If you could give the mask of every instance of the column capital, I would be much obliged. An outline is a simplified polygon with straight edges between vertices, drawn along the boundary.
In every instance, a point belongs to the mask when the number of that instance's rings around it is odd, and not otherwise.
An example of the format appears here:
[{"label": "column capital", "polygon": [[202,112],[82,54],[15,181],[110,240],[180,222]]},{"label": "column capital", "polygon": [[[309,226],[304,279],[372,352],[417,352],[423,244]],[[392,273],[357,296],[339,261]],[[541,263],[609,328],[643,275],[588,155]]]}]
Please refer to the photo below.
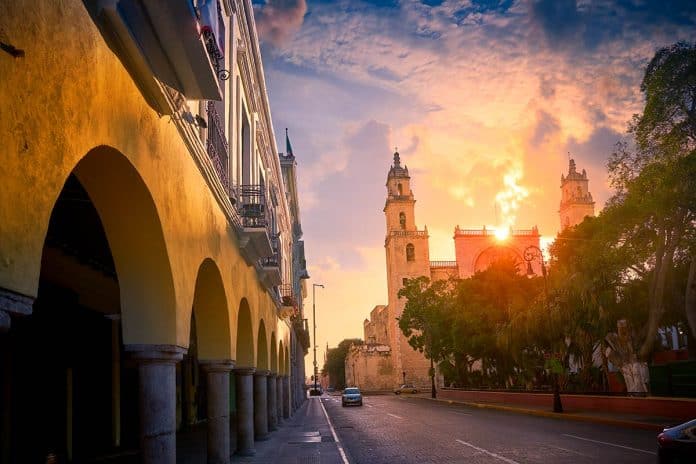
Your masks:
[{"label": "column capital", "polygon": [[8,289],[0,288],[0,310],[11,314],[24,315],[29,315],[32,313],[34,298],[32,297],[20,294]]},{"label": "column capital", "polygon": [[234,361],[230,360],[199,360],[199,364],[205,372],[231,372],[234,368]]},{"label": "column capital", "polygon": [[275,378],[279,375],[276,372],[270,371],[268,376],[271,378]]},{"label": "column capital", "polygon": [[11,326],[11,315],[29,315],[32,313],[34,298],[19,294],[10,290],[0,288],[0,334],[9,331]]},{"label": "column capital", "polygon": [[263,377],[269,376],[270,374],[270,370],[262,369],[257,369],[254,374],[254,376]]},{"label": "column capital", "polygon": [[237,375],[253,375],[256,370],[255,367],[251,366],[240,366],[234,368],[234,373]]},{"label": "column capital", "polygon": [[135,360],[142,363],[175,363],[181,360],[188,349],[175,345],[167,345],[131,344],[129,345],[125,345],[125,351],[128,352],[130,357]]}]

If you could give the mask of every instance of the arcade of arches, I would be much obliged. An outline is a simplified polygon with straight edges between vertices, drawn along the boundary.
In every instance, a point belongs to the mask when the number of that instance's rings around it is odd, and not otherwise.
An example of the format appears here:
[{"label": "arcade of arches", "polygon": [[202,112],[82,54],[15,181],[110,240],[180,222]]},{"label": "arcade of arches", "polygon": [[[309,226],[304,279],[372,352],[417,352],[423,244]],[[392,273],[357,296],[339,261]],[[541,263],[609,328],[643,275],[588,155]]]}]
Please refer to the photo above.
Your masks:
[{"label": "arcade of arches", "polygon": [[[190,100],[166,86],[134,64],[102,32],[104,16],[93,16],[96,6],[112,7],[120,2],[20,0],[3,4],[0,26],[3,38],[25,52],[17,59],[0,52],[0,139],[0,366],[0,462],[13,464],[55,462],[174,463],[184,438],[201,437],[199,452],[211,463],[229,463],[231,454],[253,455],[255,442],[268,436],[303,403],[303,358],[297,359],[294,322],[281,311],[280,284],[299,286],[293,270],[293,229],[302,230],[290,207],[280,159],[273,135],[267,97],[251,93],[266,89],[259,67],[243,66],[244,80],[237,61],[261,59],[253,42],[246,53],[231,58],[233,79],[211,82],[224,100],[217,99],[224,122],[230,180],[242,170],[241,151],[254,148],[250,181],[278,193],[271,226],[244,231],[224,175],[206,150],[206,132],[180,117],[188,105],[197,112],[212,98]],[[220,1],[230,51],[253,26],[240,24],[254,20],[247,1]],[[270,282],[260,260],[273,254],[270,235],[281,243],[284,252],[273,267],[278,278]],[[264,255],[246,237],[264,235],[268,243]],[[252,124],[242,141],[241,111]],[[153,109],[153,99],[166,107],[167,113]],[[154,9],[163,2],[144,2]],[[304,296],[295,290],[295,302]]]}]

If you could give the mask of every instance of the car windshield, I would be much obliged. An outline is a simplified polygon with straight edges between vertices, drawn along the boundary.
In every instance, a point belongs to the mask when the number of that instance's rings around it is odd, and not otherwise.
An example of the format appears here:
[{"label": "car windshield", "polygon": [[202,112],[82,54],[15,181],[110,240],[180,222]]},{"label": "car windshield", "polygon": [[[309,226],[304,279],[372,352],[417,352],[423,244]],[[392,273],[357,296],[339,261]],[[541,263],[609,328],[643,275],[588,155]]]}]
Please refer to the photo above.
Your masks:
[{"label": "car windshield", "polygon": [[345,388],[344,394],[359,394],[360,392],[358,388],[347,388],[346,390]]}]

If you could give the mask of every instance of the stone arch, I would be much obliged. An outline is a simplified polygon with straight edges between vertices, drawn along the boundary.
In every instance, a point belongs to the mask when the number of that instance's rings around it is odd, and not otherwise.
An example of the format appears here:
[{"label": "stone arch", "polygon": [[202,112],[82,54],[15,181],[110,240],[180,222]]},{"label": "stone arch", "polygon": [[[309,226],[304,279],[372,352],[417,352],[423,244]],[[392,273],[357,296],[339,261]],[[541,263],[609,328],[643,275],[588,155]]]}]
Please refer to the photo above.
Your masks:
[{"label": "stone arch", "polygon": [[278,362],[278,348],[277,346],[275,332],[271,332],[270,355],[270,370],[275,373],[279,373]]},{"label": "stone arch", "polygon": [[474,273],[483,271],[489,267],[494,262],[503,259],[511,259],[518,264],[523,264],[523,259],[519,252],[513,248],[505,246],[491,246],[484,249],[479,253],[478,253],[474,259],[473,266]]},{"label": "stone arch", "polygon": [[147,186],[135,167],[123,154],[111,147],[100,146],[93,149],[76,165],[73,172],[87,193],[99,214],[112,255],[119,283],[124,344],[176,344],[176,300],[175,289],[169,257],[160,219],[154,200]]},{"label": "stone arch", "polygon": [[256,365],[257,369],[268,370],[269,368],[269,359],[267,338],[265,325],[263,319],[260,321],[257,340],[257,352]]},{"label": "stone arch", "polygon": [[250,306],[246,298],[242,298],[237,317],[236,355],[236,366],[241,367],[252,367],[255,365],[254,358],[254,348],[253,329]]},{"label": "stone arch", "polygon": [[198,357],[202,360],[227,360],[232,358],[232,352],[229,315],[226,296],[223,281],[218,267],[212,259],[206,258],[202,263],[199,268],[195,286],[193,306],[192,310],[196,324]]}]

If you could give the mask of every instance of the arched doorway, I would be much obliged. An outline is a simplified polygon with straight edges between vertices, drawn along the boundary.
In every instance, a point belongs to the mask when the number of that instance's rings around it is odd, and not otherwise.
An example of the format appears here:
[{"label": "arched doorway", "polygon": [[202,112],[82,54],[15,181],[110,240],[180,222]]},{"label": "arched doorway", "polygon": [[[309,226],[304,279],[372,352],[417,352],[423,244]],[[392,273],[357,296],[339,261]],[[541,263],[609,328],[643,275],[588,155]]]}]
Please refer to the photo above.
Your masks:
[{"label": "arched doorway", "polygon": [[173,284],[159,218],[150,193],[135,168],[123,155],[108,147],[98,147],[87,154],[73,170],[58,193],[49,219],[43,248],[37,294],[31,315],[17,320],[8,336],[3,371],[11,373],[3,382],[4,403],[9,405],[9,445],[3,449],[3,463],[46,462],[52,454],[60,462],[91,462],[107,456],[133,456],[138,454],[139,441],[138,376],[136,366],[125,355],[128,343],[166,343],[175,340],[175,310]]}]

